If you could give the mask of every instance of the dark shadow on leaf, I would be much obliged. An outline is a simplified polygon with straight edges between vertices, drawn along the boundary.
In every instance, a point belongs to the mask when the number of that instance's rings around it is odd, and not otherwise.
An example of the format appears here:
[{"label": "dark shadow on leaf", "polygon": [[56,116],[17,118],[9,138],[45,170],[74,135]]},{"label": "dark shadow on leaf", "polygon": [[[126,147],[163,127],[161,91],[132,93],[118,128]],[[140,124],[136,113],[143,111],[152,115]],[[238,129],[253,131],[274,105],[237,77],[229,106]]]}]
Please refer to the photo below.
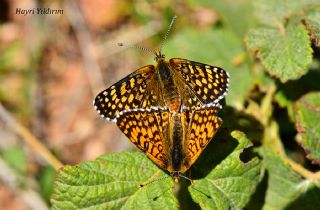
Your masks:
[{"label": "dark shadow on leaf", "polygon": [[295,150],[299,148],[300,147],[296,142],[291,140],[294,139],[297,133],[294,123],[290,120],[288,113],[288,109],[279,107],[277,104],[274,104],[274,108],[273,115],[279,127],[279,131],[280,137],[284,144],[287,149],[291,150]]},{"label": "dark shadow on leaf", "polygon": [[286,97],[287,98],[292,101],[296,101],[304,95],[310,92],[315,91],[319,91],[320,89],[320,70],[318,69],[310,69],[308,73],[297,80],[289,81],[288,82],[284,84],[282,83],[278,80],[276,81],[277,83],[278,90],[281,90]]},{"label": "dark shadow on leaf", "polygon": [[249,202],[245,208],[245,209],[252,210],[258,210],[262,209],[263,206],[265,202],[265,198],[268,185],[268,173],[265,173],[263,178],[262,180],[257,187],[255,192],[252,195]]},{"label": "dark shadow on leaf", "polygon": [[319,194],[320,196],[320,189],[318,188],[314,185],[314,186],[307,190],[309,191],[302,193],[301,194],[298,198],[285,208],[287,210],[299,210],[301,209],[306,210],[310,210],[319,209],[320,203]]},{"label": "dark shadow on leaf", "polygon": [[264,128],[262,124],[254,117],[241,111],[237,111],[237,110],[229,106],[227,106],[223,111],[221,117],[223,120],[223,125],[228,128],[228,130],[232,131],[235,130],[239,130],[245,133],[248,138],[251,141],[256,145],[260,145],[262,137],[263,137]]},{"label": "dark shadow on leaf", "polygon": [[193,201],[188,190],[188,186],[191,184],[190,181],[182,178],[180,180],[180,186],[179,190],[177,194],[177,197],[179,201],[180,207],[179,209],[186,210],[199,210],[201,209],[199,205]]},{"label": "dark shadow on leaf", "polygon": [[320,59],[320,48],[316,46],[314,42],[312,43],[313,55],[314,59],[315,59],[319,61]]}]

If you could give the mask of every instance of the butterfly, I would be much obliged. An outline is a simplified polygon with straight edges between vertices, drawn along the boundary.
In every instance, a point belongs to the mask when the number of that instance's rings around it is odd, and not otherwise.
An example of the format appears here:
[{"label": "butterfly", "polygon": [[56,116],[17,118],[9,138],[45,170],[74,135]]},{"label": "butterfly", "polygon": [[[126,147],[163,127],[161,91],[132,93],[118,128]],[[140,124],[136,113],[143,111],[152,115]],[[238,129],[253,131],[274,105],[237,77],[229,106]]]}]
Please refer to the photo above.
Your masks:
[{"label": "butterfly", "polygon": [[223,121],[216,115],[221,108],[221,105],[204,105],[204,106],[196,108],[191,112],[171,112],[167,109],[151,109],[147,111],[143,109],[131,110],[124,110],[117,116],[116,121],[117,125],[120,129],[130,140],[133,144],[143,152],[157,165],[161,168],[169,172],[171,176],[175,177],[180,176],[191,167],[208,144],[212,139],[221,125]]}]

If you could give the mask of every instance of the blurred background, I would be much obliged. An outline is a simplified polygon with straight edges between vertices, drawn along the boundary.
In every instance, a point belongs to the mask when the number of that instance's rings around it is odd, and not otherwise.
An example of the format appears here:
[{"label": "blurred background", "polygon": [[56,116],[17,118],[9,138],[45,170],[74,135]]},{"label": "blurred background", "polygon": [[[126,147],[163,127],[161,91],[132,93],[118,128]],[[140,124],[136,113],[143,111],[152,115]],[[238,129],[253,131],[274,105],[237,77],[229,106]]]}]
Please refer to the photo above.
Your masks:
[{"label": "blurred background", "polygon": [[[70,1],[52,0],[0,0],[0,209],[48,209],[56,170],[63,164],[76,164],[82,161],[93,160],[104,153],[135,149],[114,123],[101,119],[92,106],[93,99],[98,93],[142,66],[154,63],[154,55],[134,49],[116,46],[119,42],[156,49],[165,34],[173,16],[178,15],[176,23],[165,44],[163,52],[168,58],[178,57],[218,66],[228,70],[231,76],[231,87],[225,102],[234,110],[243,110],[248,107],[247,113],[259,123],[248,124],[244,118],[238,122],[248,125],[239,128],[238,124],[233,127],[247,132],[251,140],[258,144],[262,137],[262,125],[266,125],[272,113],[272,108],[258,109],[262,98],[266,98],[268,105],[273,106],[276,117],[274,121],[280,125],[280,133],[277,126],[271,128],[264,134],[280,141],[291,141],[297,133],[290,119],[290,114],[281,102],[281,95],[273,101],[272,96],[279,81],[274,81],[246,50],[244,39],[249,28],[256,25],[251,0],[198,1],[194,0],[98,0],[94,1],[84,0]],[[300,147],[295,159],[305,161],[303,152]],[[292,152],[298,148],[296,143],[285,144]],[[235,123],[233,112],[229,125]],[[42,8],[44,14],[38,14],[38,8]],[[314,67],[320,69],[318,62]]]}]

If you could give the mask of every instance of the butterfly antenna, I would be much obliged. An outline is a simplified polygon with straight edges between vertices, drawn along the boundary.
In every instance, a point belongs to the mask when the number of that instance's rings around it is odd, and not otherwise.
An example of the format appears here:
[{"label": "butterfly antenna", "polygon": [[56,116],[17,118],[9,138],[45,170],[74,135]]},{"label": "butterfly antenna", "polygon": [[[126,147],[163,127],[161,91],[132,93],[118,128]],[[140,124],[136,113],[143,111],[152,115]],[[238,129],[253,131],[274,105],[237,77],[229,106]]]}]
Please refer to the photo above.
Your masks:
[{"label": "butterfly antenna", "polygon": [[160,45],[160,49],[159,47],[160,51],[161,51],[168,36],[177,18],[177,16],[174,16],[172,19],[167,31],[165,35],[162,40],[161,44]]},{"label": "butterfly antenna", "polygon": [[122,43],[118,43],[118,46],[122,47],[131,48],[135,48],[140,50],[140,51],[149,53],[153,54],[153,51],[151,49],[143,47],[136,45],[129,45]]}]

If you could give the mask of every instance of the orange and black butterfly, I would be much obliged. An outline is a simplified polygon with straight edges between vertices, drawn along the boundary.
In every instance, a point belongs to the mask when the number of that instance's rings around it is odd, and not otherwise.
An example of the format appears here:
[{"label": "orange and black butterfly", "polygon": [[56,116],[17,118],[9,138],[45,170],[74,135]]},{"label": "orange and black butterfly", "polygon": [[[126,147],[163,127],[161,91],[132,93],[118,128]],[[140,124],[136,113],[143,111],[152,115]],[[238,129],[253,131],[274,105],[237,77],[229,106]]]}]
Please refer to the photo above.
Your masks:
[{"label": "orange and black butterfly", "polygon": [[160,49],[154,53],[156,62],[154,65],[147,65],[135,71],[105,90],[98,94],[93,102],[94,106],[97,111],[103,118],[111,121],[115,121],[120,112],[124,110],[145,109],[145,110],[154,109],[167,109],[171,112],[182,112],[186,110],[191,111],[198,107],[205,105],[212,105],[217,104],[220,100],[224,98],[227,93],[229,84],[229,75],[224,69],[206,64],[179,58],[166,59]]},{"label": "orange and black butterfly", "polygon": [[192,165],[215,134],[223,121],[216,115],[221,107],[218,103],[227,94],[229,83],[229,75],[224,69],[214,66],[184,59],[176,58],[166,59],[160,49],[154,53],[156,62],[154,65],[147,65],[135,71],[97,95],[93,103],[96,110],[103,118],[111,121],[115,121],[124,134],[157,165],[171,173],[183,173]]},{"label": "orange and black butterfly", "polygon": [[223,121],[216,115],[221,108],[221,105],[212,105],[208,106],[204,106],[199,108],[195,108],[191,113],[189,112],[173,113],[168,110],[163,110],[159,109],[146,111],[142,109],[125,111],[120,112],[116,119],[117,125],[121,130],[130,140],[134,144],[152,160],[156,164],[163,169],[168,171],[171,176],[179,176],[189,169],[212,139],[215,134],[221,125]]}]

